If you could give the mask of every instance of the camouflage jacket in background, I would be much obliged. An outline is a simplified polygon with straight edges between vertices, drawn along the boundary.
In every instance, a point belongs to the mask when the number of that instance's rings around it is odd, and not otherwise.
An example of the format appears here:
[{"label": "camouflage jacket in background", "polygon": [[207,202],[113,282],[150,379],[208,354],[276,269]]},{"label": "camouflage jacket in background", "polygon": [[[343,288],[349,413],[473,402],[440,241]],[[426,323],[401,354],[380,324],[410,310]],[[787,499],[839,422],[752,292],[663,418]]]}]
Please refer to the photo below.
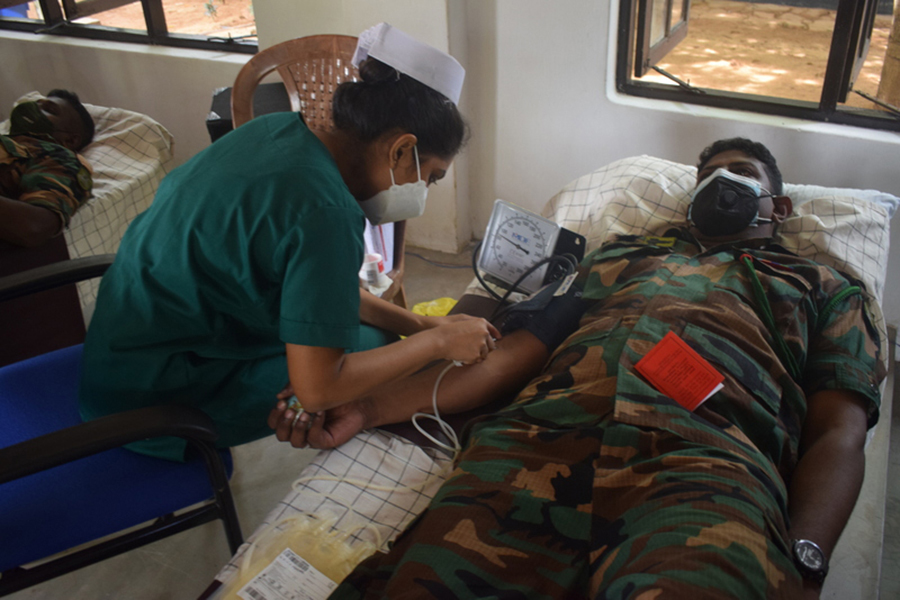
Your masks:
[{"label": "camouflage jacket in background", "polygon": [[[542,376],[532,382],[509,409],[544,415],[558,423],[581,421],[585,415],[567,413],[553,398],[567,397],[569,406],[595,406],[598,398],[606,397],[605,411],[613,421],[665,430],[692,441],[742,455],[759,466],[778,487],[785,486],[797,462],[800,433],[806,413],[806,397],[820,390],[839,389],[860,392],[868,401],[869,426],[876,424],[880,403],[879,384],[886,374],[879,356],[878,335],[865,310],[861,293],[851,294],[829,307],[829,301],[853,284],[835,270],[794,255],[761,239],[702,249],[686,230],[672,229],[663,237],[621,236],[603,245],[582,262],[590,270],[583,284],[588,307],[576,332],[556,350]],[[725,377],[724,388],[691,413],[657,391],[633,367],[669,331],[676,333]],[[749,267],[738,259],[749,253],[777,324],[801,371],[799,382],[794,380],[774,349],[773,335],[760,317],[762,313],[751,287]],[[579,404],[582,395],[590,395],[591,399]]]},{"label": "camouflage jacket in background", "polygon": [[62,226],[68,226],[72,216],[89,198],[93,185],[90,167],[84,159],[74,152],[57,143],[25,135],[10,136],[0,135],[0,195],[49,209],[60,216]]}]

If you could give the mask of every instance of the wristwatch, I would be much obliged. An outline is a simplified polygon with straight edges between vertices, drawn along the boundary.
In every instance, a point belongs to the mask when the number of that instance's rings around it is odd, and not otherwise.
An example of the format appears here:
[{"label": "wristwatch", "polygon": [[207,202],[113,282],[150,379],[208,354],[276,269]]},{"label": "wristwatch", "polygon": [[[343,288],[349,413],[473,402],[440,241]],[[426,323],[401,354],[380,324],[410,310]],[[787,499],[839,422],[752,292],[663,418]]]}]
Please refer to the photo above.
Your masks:
[{"label": "wristwatch", "polygon": [[818,583],[823,583],[828,571],[828,562],[822,549],[815,543],[809,540],[800,539],[796,539],[791,542],[792,555],[794,562],[800,573],[804,578]]}]

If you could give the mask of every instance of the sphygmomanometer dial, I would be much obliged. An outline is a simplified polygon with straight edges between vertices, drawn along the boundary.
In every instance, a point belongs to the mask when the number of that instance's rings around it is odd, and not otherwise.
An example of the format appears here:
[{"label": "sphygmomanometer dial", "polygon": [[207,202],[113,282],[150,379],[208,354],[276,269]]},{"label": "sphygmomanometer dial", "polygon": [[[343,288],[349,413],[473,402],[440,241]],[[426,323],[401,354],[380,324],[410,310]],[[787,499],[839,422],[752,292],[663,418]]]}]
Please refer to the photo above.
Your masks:
[{"label": "sphygmomanometer dial", "polygon": [[[503,200],[496,200],[479,257],[479,268],[490,276],[510,286],[514,283],[531,267],[542,259],[552,255],[559,235],[559,225],[545,218]],[[523,280],[518,287],[520,291],[531,292],[541,288],[547,268],[545,264]]]}]

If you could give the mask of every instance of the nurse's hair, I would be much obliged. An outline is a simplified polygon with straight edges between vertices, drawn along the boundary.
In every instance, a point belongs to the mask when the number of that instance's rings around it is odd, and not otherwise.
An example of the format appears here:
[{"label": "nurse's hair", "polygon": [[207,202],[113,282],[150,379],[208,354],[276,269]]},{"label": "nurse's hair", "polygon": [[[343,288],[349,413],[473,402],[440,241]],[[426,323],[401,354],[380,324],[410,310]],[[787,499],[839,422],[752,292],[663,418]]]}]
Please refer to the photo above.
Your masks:
[{"label": "nurse's hair", "polygon": [[336,129],[351,134],[364,143],[371,142],[384,134],[398,129],[416,135],[419,155],[430,155],[451,160],[465,143],[468,128],[456,105],[444,95],[376,59],[370,57],[359,65],[360,81],[341,83],[334,92],[332,111]]},{"label": "nurse's hair", "polygon": [[775,158],[764,144],[744,138],[736,137],[716,141],[701,152],[697,166],[698,172],[702,170],[706,163],[715,156],[724,152],[734,150],[739,151],[750,157],[757,159],[763,164],[772,187],[771,193],[781,196],[783,189],[783,179]]}]

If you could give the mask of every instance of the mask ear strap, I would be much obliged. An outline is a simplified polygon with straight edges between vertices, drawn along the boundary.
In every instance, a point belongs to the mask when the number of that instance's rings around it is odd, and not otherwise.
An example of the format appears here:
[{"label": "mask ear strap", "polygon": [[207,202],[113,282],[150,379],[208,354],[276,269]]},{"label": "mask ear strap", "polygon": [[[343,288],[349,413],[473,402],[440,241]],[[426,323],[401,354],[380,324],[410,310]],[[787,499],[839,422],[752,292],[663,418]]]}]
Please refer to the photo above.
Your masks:
[{"label": "mask ear strap", "polygon": [[421,172],[419,158],[417,150],[417,146],[414,146],[414,154],[417,167],[417,176],[419,181],[421,181]]}]

